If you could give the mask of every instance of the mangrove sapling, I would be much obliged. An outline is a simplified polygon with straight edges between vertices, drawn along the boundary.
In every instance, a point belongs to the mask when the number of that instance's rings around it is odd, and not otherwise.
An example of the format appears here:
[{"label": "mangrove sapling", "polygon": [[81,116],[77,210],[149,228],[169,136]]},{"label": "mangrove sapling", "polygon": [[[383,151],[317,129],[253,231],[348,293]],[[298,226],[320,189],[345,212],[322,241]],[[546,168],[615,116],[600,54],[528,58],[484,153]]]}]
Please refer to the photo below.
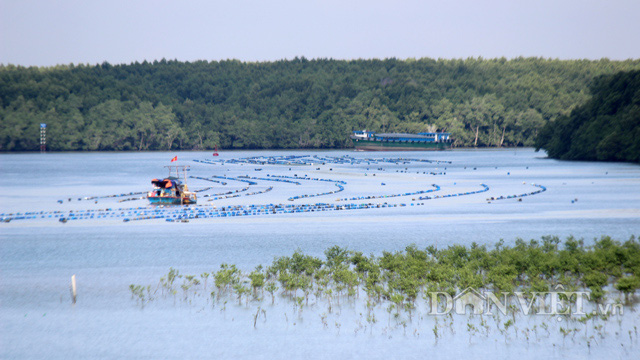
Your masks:
[{"label": "mangrove sapling", "polygon": [[447,315],[447,317],[449,321],[448,326],[452,335],[455,335],[455,331],[453,314],[450,311]]},{"label": "mangrove sapling", "polygon": [[170,267],[170,269],[167,275],[165,285],[166,288],[170,293],[173,289],[173,284],[175,280],[175,279],[183,277],[179,274],[179,271]]},{"label": "mangrove sapling", "polygon": [[183,291],[184,296],[183,301],[187,301],[189,286],[189,284],[187,283],[183,283],[181,286],[181,287]]},{"label": "mangrove sapling", "polygon": [[248,307],[249,293],[250,291],[248,287],[245,286],[245,282],[239,282],[234,285],[233,286],[234,291],[236,292],[239,303],[239,305],[241,305],[242,297],[246,295],[246,304]]},{"label": "mangrove sapling", "polygon": [[360,313],[358,319],[356,319],[356,326],[354,329],[354,335],[357,335],[359,331],[363,330],[366,331],[366,327],[362,324],[362,313]]},{"label": "mangrove sapling", "polygon": [[384,288],[378,283],[369,282],[370,278],[372,277],[368,277],[366,282],[365,283],[365,289],[369,298],[373,301],[377,301],[377,303],[380,303],[382,299],[382,295],[384,291]]},{"label": "mangrove sapling", "polygon": [[313,288],[312,282],[312,278],[305,275],[301,275],[297,277],[297,287],[302,290],[306,304],[307,306],[308,304],[308,298],[310,293]]},{"label": "mangrove sapling", "polygon": [[504,331],[501,330],[505,338],[505,344],[507,343],[508,337],[508,330],[512,325],[513,327],[513,322],[510,318],[508,321],[504,323]]},{"label": "mangrove sapling", "polygon": [[616,314],[616,320],[619,326],[619,331],[622,331],[622,316],[621,318],[620,314]]},{"label": "mangrove sapling", "polygon": [[303,297],[295,297],[294,300],[295,300],[294,305],[294,311],[297,307],[299,318],[302,314],[303,306],[304,306],[304,302],[305,298]]},{"label": "mangrove sapling", "polygon": [[323,328],[326,330],[328,327],[327,318],[327,314],[325,313],[323,313],[319,315],[319,316],[321,320],[322,325],[323,323]]},{"label": "mangrove sapling", "polygon": [[224,294],[240,281],[240,272],[234,264],[230,266],[226,264],[222,264],[219,271],[215,273],[214,278],[218,296]]},{"label": "mangrove sapling", "polygon": [[394,304],[389,304],[386,310],[387,310],[388,314],[389,314],[388,319],[388,327],[390,327],[390,325],[391,315],[395,306]]},{"label": "mangrove sapling", "polygon": [[436,345],[437,344],[439,336],[438,329],[438,319],[436,316],[434,326],[432,330],[434,335],[435,341]]},{"label": "mangrove sapling", "polygon": [[141,304],[139,305],[143,308],[145,304],[145,292],[144,294],[145,287],[141,285],[137,285],[131,284],[129,288],[131,292],[131,299],[136,299],[136,304]]},{"label": "mangrove sapling", "polygon": [[409,322],[412,322],[412,311],[416,308],[413,302],[405,302],[403,305],[405,310],[408,312],[409,318]]},{"label": "mangrove sapling", "polygon": [[472,337],[478,332],[478,329],[472,324],[471,324],[470,320],[468,320],[467,325],[467,330],[469,334],[469,343],[470,345],[472,341]]},{"label": "mangrove sapling", "polygon": [[205,272],[200,275],[203,281],[204,289],[206,292],[207,288],[207,280],[210,275],[209,273]]},{"label": "mangrove sapling", "polygon": [[479,325],[483,328],[485,332],[485,336],[487,336],[488,338],[490,331],[490,327],[487,323],[482,316],[482,314],[480,314],[480,323]]},{"label": "mangrove sapling", "polygon": [[260,307],[258,307],[256,312],[253,318],[253,325],[254,329],[256,329],[257,319],[260,312]]},{"label": "mangrove sapling", "polygon": [[297,290],[297,286],[294,275],[286,271],[282,271],[278,273],[278,281],[279,281],[285,295],[287,295],[293,297],[292,291],[293,291]]},{"label": "mangrove sapling", "polygon": [[330,273],[328,269],[325,268],[321,268],[323,269],[320,269],[314,273],[313,277],[318,288],[327,288],[330,281]]},{"label": "mangrove sapling", "polygon": [[[185,296],[184,299],[186,301],[188,297],[190,288],[194,288],[195,289],[200,283],[198,279],[193,275],[186,275],[184,276],[183,285],[182,283],[181,287],[183,290]],[[194,289],[194,294],[195,296],[196,292]]]},{"label": "mangrove sapling", "polygon": [[138,295],[136,294],[137,290],[137,285],[131,284],[130,283],[129,288],[131,292],[131,300],[135,299],[134,298],[134,295]]},{"label": "mangrove sapling", "polygon": [[507,307],[507,312],[511,314],[512,316],[513,323],[515,324],[516,320],[516,314],[518,310],[517,306],[513,304],[509,304]]},{"label": "mangrove sapling", "polygon": [[592,315],[592,313],[589,313],[577,319],[578,322],[582,323],[585,327],[585,340],[588,336],[588,321]]},{"label": "mangrove sapling", "polygon": [[389,295],[389,300],[395,304],[396,312],[395,316],[398,317],[399,315],[399,310],[400,310],[402,306],[404,301],[404,296],[401,294],[397,293],[393,293]]},{"label": "mangrove sapling", "polygon": [[624,294],[624,298],[627,303],[630,302],[631,296],[640,286],[640,279],[637,275],[635,276],[625,276],[619,279],[617,283],[615,284],[615,288]]},{"label": "mangrove sapling", "polygon": [[525,338],[527,342],[527,347],[529,346],[530,334],[530,329],[528,327],[523,330],[521,330],[522,334]]},{"label": "mangrove sapling", "polygon": [[328,305],[328,312],[331,313],[332,311],[332,299],[333,291],[331,288],[327,288],[325,291],[326,297],[327,295]]},{"label": "mangrove sapling", "polygon": [[403,335],[406,336],[406,332],[407,322],[404,320],[400,322],[400,326],[401,324],[403,328]]},{"label": "mangrove sapling", "polygon": [[565,340],[568,335],[574,330],[566,328],[560,327],[559,328],[560,333],[563,335],[563,348],[565,345]]},{"label": "mangrove sapling", "polygon": [[316,283],[316,287],[314,289],[314,294],[315,300],[314,305],[317,305],[321,297],[324,293],[325,289],[325,287],[321,285]]},{"label": "mangrove sapling", "polygon": [[251,286],[253,290],[253,295],[257,300],[257,290],[263,288],[265,282],[265,278],[266,276],[262,271],[262,266],[258,265],[254,271],[249,274],[249,277],[251,281]]},{"label": "mangrove sapling", "polygon": [[166,285],[166,281],[165,277],[161,277],[160,280],[160,285],[159,285],[161,289],[161,295],[165,296],[164,291],[166,289],[167,289]]},{"label": "mangrove sapling", "polygon": [[590,289],[590,298],[598,303],[605,297],[606,293],[602,288],[607,285],[609,280],[607,275],[601,272],[591,270],[582,277],[583,284]]},{"label": "mangrove sapling", "polygon": [[272,305],[274,305],[275,297],[274,292],[278,290],[278,286],[272,281],[269,281],[265,287],[265,291],[266,289],[268,293],[269,292],[272,298]]},{"label": "mangrove sapling", "polygon": [[371,335],[372,333],[373,327],[377,320],[375,316],[375,313],[371,312],[367,315],[366,320],[369,324],[370,332]]},{"label": "mangrove sapling", "polygon": [[336,245],[324,251],[326,259],[326,263],[329,268],[333,268],[339,265],[346,264],[349,262],[349,252],[346,248],[342,248]]}]

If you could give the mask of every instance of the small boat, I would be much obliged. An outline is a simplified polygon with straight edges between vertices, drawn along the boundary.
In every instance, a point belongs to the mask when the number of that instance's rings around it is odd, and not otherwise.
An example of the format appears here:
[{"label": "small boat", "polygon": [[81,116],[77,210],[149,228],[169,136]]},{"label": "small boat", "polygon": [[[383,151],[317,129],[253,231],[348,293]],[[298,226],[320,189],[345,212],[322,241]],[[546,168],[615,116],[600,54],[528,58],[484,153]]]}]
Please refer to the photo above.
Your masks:
[{"label": "small boat", "polygon": [[212,155],[215,156],[219,156],[218,151],[217,145],[214,149],[214,151]]},{"label": "small boat", "polygon": [[[188,171],[188,166],[166,166],[170,172],[170,176],[167,177],[162,179],[152,179],[151,182],[154,188],[146,194],[150,204],[167,205],[180,205],[195,204],[197,201],[197,197],[195,193],[189,191],[186,181],[186,171]],[[179,178],[178,168],[182,168],[184,176],[184,184]],[[176,176],[171,176],[173,168],[175,168]]]}]

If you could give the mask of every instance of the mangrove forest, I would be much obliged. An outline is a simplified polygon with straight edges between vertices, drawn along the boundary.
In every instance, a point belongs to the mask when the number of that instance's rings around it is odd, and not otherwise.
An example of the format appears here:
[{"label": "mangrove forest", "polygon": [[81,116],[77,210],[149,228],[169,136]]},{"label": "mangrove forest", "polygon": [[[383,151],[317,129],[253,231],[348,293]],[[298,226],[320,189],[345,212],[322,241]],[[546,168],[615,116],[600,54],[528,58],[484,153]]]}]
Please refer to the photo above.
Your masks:
[{"label": "mangrove forest", "polygon": [[[47,149],[52,151],[137,150],[198,150],[218,148],[231,149],[350,148],[350,131],[365,129],[378,132],[451,132],[456,147],[533,146],[536,136],[545,125],[569,117],[573,110],[587,103],[590,98],[589,88],[599,76],[640,69],[640,60],[564,60],[537,58],[493,59],[362,59],[354,60],[308,59],[303,57],[289,60],[252,63],[234,60],[183,62],[170,60],[114,65],[105,62],[97,65],[73,64],[50,67],[25,67],[8,64],[0,65],[0,151],[39,151],[40,123],[47,123]],[[601,146],[600,157],[613,158],[611,146]]]},{"label": "mangrove forest", "polygon": [[536,143],[537,149],[544,148],[550,157],[566,160],[584,160],[640,162],[640,71],[619,72],[613,75],[597,77],[591,88],[592,98],[585,104],[574,109],[569,116],[561,116],[554,121],[548,122],[542,129]]}]

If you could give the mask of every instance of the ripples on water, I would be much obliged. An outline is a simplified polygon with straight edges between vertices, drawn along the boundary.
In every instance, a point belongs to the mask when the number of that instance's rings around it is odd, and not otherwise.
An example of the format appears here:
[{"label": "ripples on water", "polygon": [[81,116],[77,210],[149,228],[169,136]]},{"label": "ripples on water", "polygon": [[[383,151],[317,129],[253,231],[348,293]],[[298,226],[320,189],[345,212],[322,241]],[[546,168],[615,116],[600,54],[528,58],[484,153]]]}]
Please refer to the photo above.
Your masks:
[{"label": "ripples on water", "polygon": [[[304,309],[298,317],[291,302],[280,297],[273,308],[263,301],[267,320],[252,328],[257,304],[212,308],[205,295],[192,303],[159,301],[142,309],[131,299],[128,284],[153,284],[173,266],[188,274],[216,271],[222,263],[234,263],[247,272],[259,264],[269,265],[275,256],[289,255],[297,249],[320,258],[327,247],[338,245],[369,254],[403,249],[412,243],[420,247],[478,243],[492,245],[502,238],[509,245],[518,237],[527,239],[550,235],[583,237],[587,243],[605,234],[622,241],[640,233],[640,169],[637,165],[581,162],[563,162],[541,158],[544,154],[522,149],[497,151],[458,151],[431,153],[388,153],[318,152],[321,156],[402,157],[452,161],[448,164],[378,164],[291,166],[226,164],[216,165],[197,163],[193,159],[212,159],[209,153],[177,153],[181,164],[190,165],[194,176],[306,176],[346,181],[341,193],[298,200],[292,203],[334,202],[338,198],[415,192],[441,186],[440,194],[476,190],[482,182],[490,186],[489,192],[463,197],[426,200],[423,206],[192,220],[188,223],[168,223],[162,220],[123,223],[121,219],[70,221],[15,221],[0,225],[1,318],[0,351],[3,358],[246,358],[410,358],[467,356],[470,350],[479,358],[515,356],[526,357],[578,358],[590,354],[584,342],[556,335],[536,343],[513,338],[507,346],[500,334],[469,339],[465,318],[456,319],[456,334],[447,333],[435,344],[431,316],[416,319],[406,327],[387,327],[387,314],[382,308],[375,328],[362,329],[361,305],[342,304],[340,315],[330,314],[326,329],[320,318],[327,308],[321,304]],[[77,198],[148,190],[150,178],[166,175],[163,168],[176,153],[0,154],[4,185],[0,190],[0,212],[55,211],[145,206],[144,201],[120,203],[113,199],[99,199],[97,204]],[[300,180],[304,185],[259,182],[250,192],[274,186],[268,193],[215,201],[215,205],[290,203],[287,198],[305,193],[314,194],[336,190],[335,184]],[[594,358],[613,354],[624,359],[638,352],[637,336],[634,344],[626,333],[639,323],[636,312],[628,312],[621,323],[611,322],[609,339],[590,349]],[[524,182],[544,185],[548,191],[518,201],[510,199],[487,203],[486,198],[532,191]],[[314,154],[310,152],[230,152],[221,154],[222,159],[269,155]],[[69,278],[76,273],[79,289],[78,304],[70,306]],[[411,195],[370,201],[411,204]],[[216,185],[208,182],[190,178],[189,187],[196,189]],[[212,193],[245,185],[230,184],[212,189]],[[519,325],[536,320],[521,319]],[[428,176],[422,172],[445,173]]]}]

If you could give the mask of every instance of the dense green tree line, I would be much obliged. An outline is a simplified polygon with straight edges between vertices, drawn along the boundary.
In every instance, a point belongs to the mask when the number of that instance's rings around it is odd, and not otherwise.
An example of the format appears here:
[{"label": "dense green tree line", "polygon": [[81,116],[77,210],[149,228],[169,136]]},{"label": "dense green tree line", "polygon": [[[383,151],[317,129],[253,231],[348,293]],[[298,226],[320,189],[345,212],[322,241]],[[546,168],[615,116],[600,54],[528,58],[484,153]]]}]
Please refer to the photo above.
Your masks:
[{"label": "dense green tree line", "polygon": [[536,142],[536,147],[545,149],[551,157],[569,160],[595,160],[640,162],[640,71],[630,71],[600,77],[594,81],[591,89],[593,96],[587,103],[573,110],[569,116],[562,116],[555,120],[547,123],[542,130]]},{"label": "dense green tree line", "polygon": [[258,63],[245,63],[233,60],[216,62],[199,61],[195,62],[161,61],[116,65],[70,65],[51,67],[0,66],[0,151],[27,151],[39,149],[39,123],[48,123],[48,148],[52,150],[146,150],[232,148],[342,148],[351,146],[348,136],[353,129],[396,132],[451,131],[456,146],[532,146],[538,132],[546,123],[570,114],[571,110],[587,101],[590,82],[597,76],[640,69],[640,61],[579,60],[567,61],[534,58],[498,59],[435,60],[431,59],[341,60],[296,58],[292,60]]}]

